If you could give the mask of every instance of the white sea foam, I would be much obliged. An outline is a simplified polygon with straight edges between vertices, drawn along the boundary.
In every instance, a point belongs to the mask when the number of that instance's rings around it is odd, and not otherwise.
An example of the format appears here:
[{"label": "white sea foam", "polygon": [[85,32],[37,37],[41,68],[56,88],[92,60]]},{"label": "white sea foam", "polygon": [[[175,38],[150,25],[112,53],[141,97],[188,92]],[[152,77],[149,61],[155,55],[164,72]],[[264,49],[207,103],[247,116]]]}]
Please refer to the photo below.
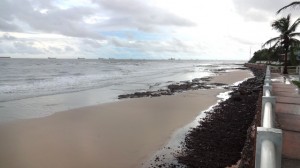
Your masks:
[{"label": "white sea foam", "polygon": [[[51,114],[58,111],[101,103],[112,101],[116,99],[119,94],[131,93],[135,91],[155,90],[163,88],[169,84],[203,77],[213,75],[215,70],[227,68],[240,67],[229,62],[219,61],[154,61],[132,60],[87,60],[33,59],[6,59],[0,61],[0,118],[6,117],[11,118],[38,117]],[[18,111],[22,111],[22,115],[17,115]],[[235,63],[237,61],[230,61]]]}]

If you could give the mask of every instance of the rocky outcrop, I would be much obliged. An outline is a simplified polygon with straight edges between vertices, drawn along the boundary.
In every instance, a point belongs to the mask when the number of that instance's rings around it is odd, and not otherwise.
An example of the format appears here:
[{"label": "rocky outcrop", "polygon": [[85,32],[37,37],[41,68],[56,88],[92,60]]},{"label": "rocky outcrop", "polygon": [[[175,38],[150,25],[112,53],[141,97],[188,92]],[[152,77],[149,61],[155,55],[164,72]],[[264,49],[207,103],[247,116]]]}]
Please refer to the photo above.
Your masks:
[{"label": "rocky outcrop", "polygon": [[120,95],[118,97],[119,99],[130,98],[150,97],[156,97],[164,95],[172,95],[175,93],[176,93],[189,90],[206,89],[210,89],[212,88],[221,86],[228,87],[226,84],[220,83],[207,83],[210,81],[211,77],[204,77],[202,78],[196,78],[191,81],[181,81],[181,82],[168,85],[166,89],[163,89],[155,91],[136,92],[132,94],[128,94]]}]

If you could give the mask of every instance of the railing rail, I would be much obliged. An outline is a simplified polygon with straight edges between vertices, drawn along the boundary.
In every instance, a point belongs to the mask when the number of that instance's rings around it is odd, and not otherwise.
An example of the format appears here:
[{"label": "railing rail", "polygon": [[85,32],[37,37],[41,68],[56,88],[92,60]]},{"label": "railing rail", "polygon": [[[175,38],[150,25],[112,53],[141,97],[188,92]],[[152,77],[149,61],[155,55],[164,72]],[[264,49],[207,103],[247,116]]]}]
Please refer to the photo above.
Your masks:
[{"label": "railing rail", "polygon": [[268,128],[273,128],[274,126],[273,119],[272,108],[272,104],[270,102],[266,102],[264,108],[264,112],[263,125],[262,123],[263,127]]},{"label": "railing rail", "polygon": [[272,96],[271,75],[270,66],[267,66],[265,79],[263,89],[262,107],[261,116],[261,127],[257,127],[256,144],[256,153],[255,168],[281,168],[281,162],[282,140],[282,130],[275,128],[275,98],[276,97]]},{"label": "railing rail", "polygon": [[[300,70],[300,66],[287,66],[287,67],[289,74],[298,74]],[[271,70],[275,71],[279,73],[283,73],[284,67],[285,66],[272,66],[270,70]]]}]

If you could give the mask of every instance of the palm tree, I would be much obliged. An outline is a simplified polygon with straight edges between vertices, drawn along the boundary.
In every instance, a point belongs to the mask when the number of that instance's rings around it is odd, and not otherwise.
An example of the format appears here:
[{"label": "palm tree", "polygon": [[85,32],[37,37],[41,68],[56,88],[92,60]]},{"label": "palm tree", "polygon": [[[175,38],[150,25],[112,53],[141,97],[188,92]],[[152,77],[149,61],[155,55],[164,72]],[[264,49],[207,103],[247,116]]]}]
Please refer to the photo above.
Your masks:
[{"label": "palm tree", "polygon": [[283,10],[287,9],[288,8],[293,7],[300,6],[300,1],[295,1],[283,7],[276,12],[278,14]]},{"label": "palm tree", "polygon": [[295,46],[300,45],[300,41],[294,37],[299,36],[300,36],[300,33],[296,32],[295,31],[300,22],[300,18],[298,18],[292,25],[290,19],[290,15],[286,16],[288,17],[283,17],[279,19],[274,21],[271,26],[280,33],[280,35],[271,39],[264,43],[262,47],[263,47],[269,44],[276,43],[271,47],[276,47],[280,45],[284,48],[285,53],[284,60],[284,74],[287,74],[287,56],[290,46]]}]

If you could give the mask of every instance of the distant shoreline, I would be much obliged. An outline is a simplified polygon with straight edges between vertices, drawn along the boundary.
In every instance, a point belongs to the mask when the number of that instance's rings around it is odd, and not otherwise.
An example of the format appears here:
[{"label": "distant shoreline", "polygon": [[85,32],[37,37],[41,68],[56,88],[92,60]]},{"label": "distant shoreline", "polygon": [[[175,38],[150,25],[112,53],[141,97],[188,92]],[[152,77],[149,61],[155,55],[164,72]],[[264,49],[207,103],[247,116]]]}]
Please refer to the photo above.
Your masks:
[{"label": "distant shoreline", "polygon": [[21,57],[5,57],[7,56],[1,58],[21,59],[33,59],[42,60],[46,60],[54,58],[58,60],[91,60],[108,61],[176,61],[174,62],[179,61],[179,62],[182,61],[220,61],[231,62],[235,61],[240,62],[242,63],[238,63],[235,65],[242,65],[247,62],[249,61],[247,60],[221,60],[223,59],[218,60],[200,59],[171,59],[167,58],[161,59],[143,58],[95,58],[77,57],[68,58],[52,57],[35,58]]}]

